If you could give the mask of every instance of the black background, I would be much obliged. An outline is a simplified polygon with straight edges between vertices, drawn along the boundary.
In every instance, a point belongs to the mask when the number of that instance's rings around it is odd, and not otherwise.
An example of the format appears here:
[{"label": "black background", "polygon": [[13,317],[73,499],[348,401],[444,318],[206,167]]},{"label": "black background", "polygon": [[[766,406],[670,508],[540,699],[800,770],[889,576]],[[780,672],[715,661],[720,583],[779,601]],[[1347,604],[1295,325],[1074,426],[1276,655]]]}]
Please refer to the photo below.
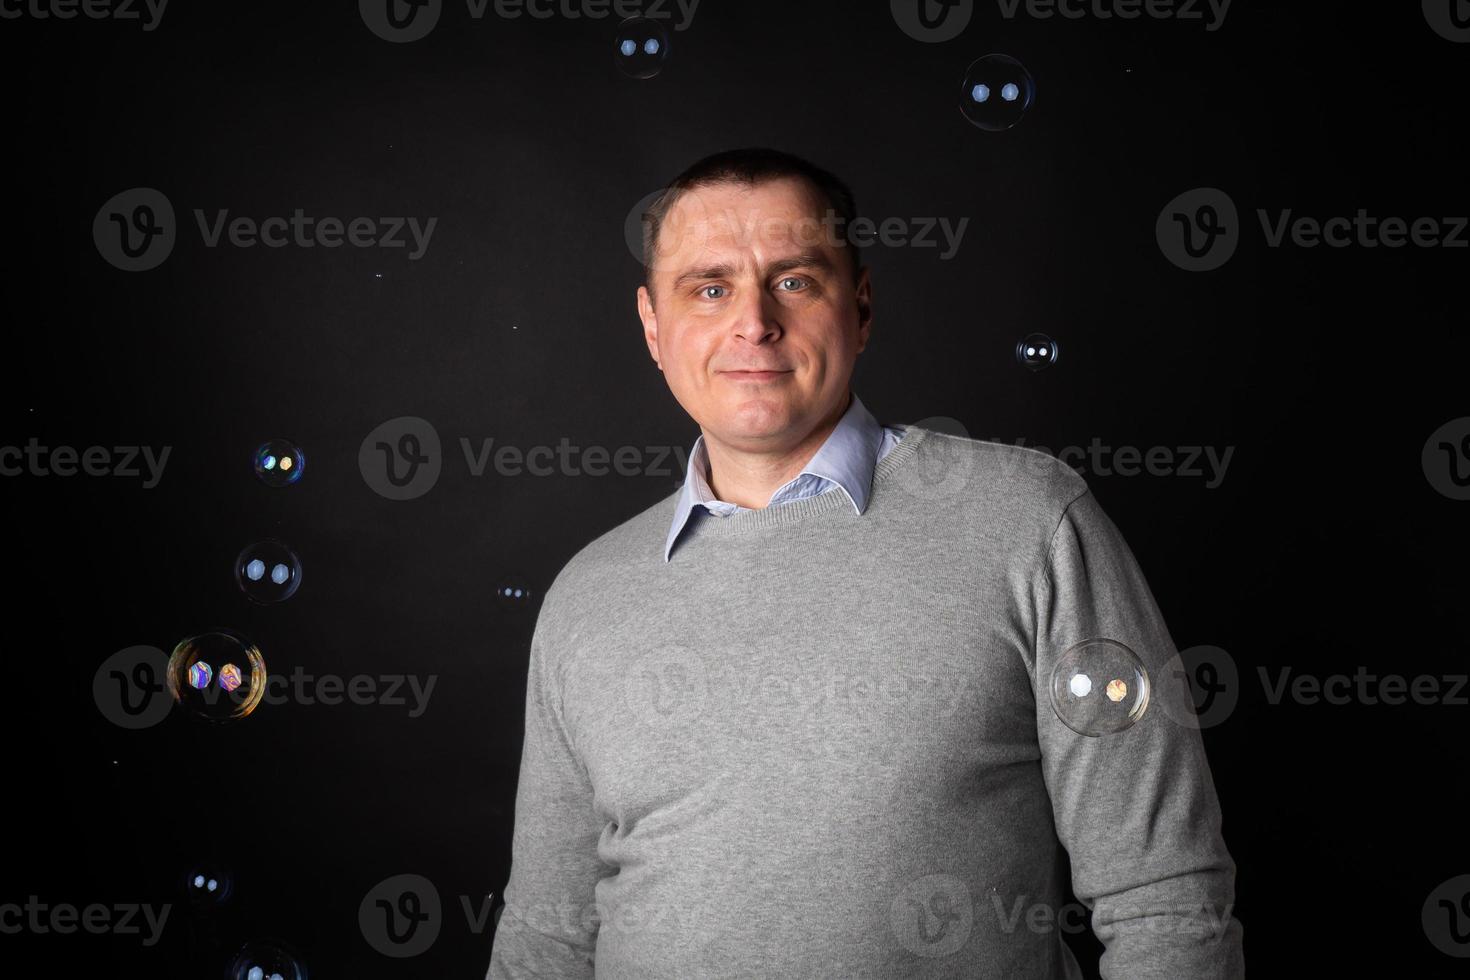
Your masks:
[{"label": "black background", "polygon": [[[1234,447],[1225,479],[1084,474],[1138,556],[1179,647],[1221,646],[1240,667],[1239,707],[1205,735],[1234,859],[1247,962],[1257,977],[1346,970],[1448,978],[1464,968],[1427,941],[1419,911],[1435,886],[1470,869],[1464,825],[1467,707],[1270,703],[1257,672],[1463,674],[1466,506],[1433,490],[1419,462],[1428,434],[1466,412],[1463,248],[1269,248],[1255,212],[1445,218],[1468,213],[1461,137],[1470,50],[1431,31],[1418,5],[1234,3],[1218,31],[1200,21],[1006,18],[987,2],[955,41],[921,44],[898,29],[886,3],[703,1],[656,78],[631,80],[612,65],[617,19],[475,19],[452,1],[428,38],[391,45],[365,28],[355,3],[173,4],[152,32],[115,20],[0,19],[7,141],[5,405],[0,445],[171,446],[163,481],[26,474],[0,480],[13,541],[7,578],[9,831],[0,901],[176,903],[159,945],[119,935],[0,935],[0,946],[63,971],[97,966],[129,975],[219,976],[224,953],[260,934],[296,943],[314,976],[483,976],[492,936],[468,927],[459,901],[499,893],[507,876],[532,608],[506,609],[491,592],[512,579],[542,590],[580,546],[671,492],[680,474],[473,477],[458,444],[685,446],[698,435],[646,353],[633,299],[642,274],[623,238],[628,210],[699,156],[736,146],[770,145],[805,156],[845,178],[868,216],[969,218],[961,250],[870,247],[876,323],[853,388],[882,422],[953,417],[973,436],[1047,446]],[[111,652],[140,643],[161,648],[216,625],[244,630],[275,671],[437,677],[428,708],[283,704],[216,731],[177,715],[142,732],[112,726],[92,699],[92,675]],[[211,214],[438,217],[423,258],[401,249],[204,247],[193,209]],[[379,956],[361,937],[357,906],[374,883],[403,872],[426,876],[445,901],[447,920],[431,951],[408,961]],[[1209,273],[1184,272],[1162,256],[1153,229],[1164,203],[1195,186],[1224,189],[1240,210],[1243,240],[1231,261]],[[412,501],[385,500],[359,474],[358,445],[379,422],[407,414],[432,421],[445,445],[444,471],[432,492]],[[139,185],[162,190],[179,216],[179,241],[158,269],[125,273],[102,260],[90,229],[104,201]],[[1017,56],[1038,80],[1036,107],[1011,131],[984,133],[961,118],[954,97],[967,64],[993,50]],[[307,570],[299,593],[280,606],[251,606],[229,571],[241,546],[272,534],[292,544]],[[235,870],[237,892],[206,935],[192,924],[176,882],[210,853]],[[254,447],[282,435],[306,448],[309,468],[298,486],[271,490],[249,472]],[[1015,341],[1036,330],[1058,339],[1060,362],[1035,374],[1016,364]],[[1073,940],[1092,971],[1099,945]]]}]

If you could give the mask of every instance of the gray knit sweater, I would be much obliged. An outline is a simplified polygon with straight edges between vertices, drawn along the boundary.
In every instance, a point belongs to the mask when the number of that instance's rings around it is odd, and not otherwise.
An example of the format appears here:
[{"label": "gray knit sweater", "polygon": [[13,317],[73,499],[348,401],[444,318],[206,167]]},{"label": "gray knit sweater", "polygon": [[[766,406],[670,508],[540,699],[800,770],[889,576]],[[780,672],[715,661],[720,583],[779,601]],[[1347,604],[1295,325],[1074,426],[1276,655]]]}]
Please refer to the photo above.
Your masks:
[{"label": "gray knit sweater", "polygon": [[[492,951],[489,980],[532,977],[649,980],[697,978],[1073,978],[1081,975],[1062,934],[1090,927],[1105,946],[1101,975],[1112,980],[1210,980],[1243,977],[1242,926],[1233,915],[1235,866],[1222,839],[1220,808],[1183,678],[1164,667],[1177,652],[1134,557],[1079,475],[1045,453],[908,426],[903,440],[875,467],[871,502],[861,515],[836,491],[697,524],[666,564],[662,552],[675,494],[586,545],[559,573],[543,602],[531,645],[510,877]],[[1104,737],[1081,737],[1057,719],[1049,694],[1054,661],[1080,639],[1117,639],[1139,654],[1154,684],[1151,704],[1134,726]],[[1066,903],[1067,874],[1081,905]]]}]

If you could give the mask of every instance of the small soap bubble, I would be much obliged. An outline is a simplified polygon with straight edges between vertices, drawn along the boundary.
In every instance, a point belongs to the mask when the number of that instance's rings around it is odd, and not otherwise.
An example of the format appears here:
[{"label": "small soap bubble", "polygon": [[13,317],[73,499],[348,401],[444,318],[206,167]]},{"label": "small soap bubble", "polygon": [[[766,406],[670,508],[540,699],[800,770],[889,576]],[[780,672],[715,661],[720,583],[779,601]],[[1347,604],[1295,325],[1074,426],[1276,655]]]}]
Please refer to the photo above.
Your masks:
[{"label": "small soap bubble", "polygon": [[501,579],[495,588],[497,602],[504,608],[516,611],[521,611],[529,608],[532,603],[534,596],[529,584],[525,579],[517,575],[510,575]]},{"label": "small soap bubble", "polygon": [[233,959],[226,975],[228,980],[307,980],[307,970],[295,951],[285,944],[273,939],[262,939],[248,942],[242,946]]},{"label": "small soap bubble", "polygon": [[1058,346],[1053,339],[1043,333],[1032,333],[1017,343],[1016,350],[1017,361],[1032,371],[1039,371],[1055,363],[1059,355]]},{"label": "small soap bubble", "polygon": [[281,602],[294,595],[300,583],[302,572],[300,560],[290,548],[279,540],[272,538],[247,545],[238,555],[235,564],[235,577],[238,585],[248,598],[257,603],[266,604]]},{"label": "small soap bubble", "polygon": [[220,905],[227,901],[233,893],[233,874],[211,862],[194,865],[185,875],[184,890],[190,902],[197,908],[206,909]]},{"label": "small soap bubble", "polygon": [[615,60],[619,70],[630,77],[641,79],[651,78],[659,73],[668,54],[669,43],[666,31],[658,21],[647,17],[632,17],[620,24],[616,35]]},{"label": "small soap bubble", "polygon": [[1051,700],[1058,719],[1080,735],[1094,737],[1121,732],[1134,724],[1145,713],[1150,697],[1149,677],[1141,659],[1126,645],[1110,639],[1097,638],[1082,641],[1067,650],[1057,661],[1051,677]]},{"label": "small soap bubble", "polygon": [[1035,82],[1020,62],[1010,56],[992,53],[977,60],[968,67],[961,86],[960,106],[965,117],[978,128],[989,131],[1002,131],[1014,126],[1029,109],[1035,99]]},{"label": "small soap bubble", "polygon": [[254,470],[258,478],[268,486],[281,487],[293,484],[299,480],[304,471],[305,457],[301,449],[289,441],[281,439],[273,439],[263,444],[256,450],[254,460]]},{"label": "small soap bubble", "polygon": [[214,723],[228,723],[244,718],[254,711],[263,697],[267,676],[263,658],[254,644],[233,630],[219,630],[188,637],[175,647],[169,659],[167,675],[168,688],[175,702],[192,717]]}]

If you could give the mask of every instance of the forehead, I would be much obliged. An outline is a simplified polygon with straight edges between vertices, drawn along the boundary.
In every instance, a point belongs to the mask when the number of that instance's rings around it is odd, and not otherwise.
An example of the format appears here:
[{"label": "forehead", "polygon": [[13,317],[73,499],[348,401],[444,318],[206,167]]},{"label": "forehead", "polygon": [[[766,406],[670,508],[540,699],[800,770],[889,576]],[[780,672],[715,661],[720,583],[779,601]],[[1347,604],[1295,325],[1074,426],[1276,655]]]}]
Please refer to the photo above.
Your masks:
[{"label": "forehead", "polygon": [[716,252],[788,250],[793,247],[834,249],[829,228],[822,223],[830,208],[822,192],[802,178],[791,177],[764,181],[751,185],[731,181],[693,187],[680,194],[661,222],[656,250],[660,260],[655,266],[663,272]]}]

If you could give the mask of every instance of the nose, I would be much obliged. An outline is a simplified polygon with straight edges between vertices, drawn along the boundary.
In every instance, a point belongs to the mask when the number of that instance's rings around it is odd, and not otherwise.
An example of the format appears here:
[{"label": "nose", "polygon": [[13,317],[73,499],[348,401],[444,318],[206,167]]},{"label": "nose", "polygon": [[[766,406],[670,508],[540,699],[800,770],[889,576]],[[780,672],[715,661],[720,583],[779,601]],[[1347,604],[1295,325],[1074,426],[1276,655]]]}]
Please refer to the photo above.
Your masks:
[{"label": "nose", "polygon": [[732,328],[734,335],[753,345],[774,341],[781,336],[783,329],[777,316],[778,306],[761,288],[743,289],[737,299],[733,315]]}]

